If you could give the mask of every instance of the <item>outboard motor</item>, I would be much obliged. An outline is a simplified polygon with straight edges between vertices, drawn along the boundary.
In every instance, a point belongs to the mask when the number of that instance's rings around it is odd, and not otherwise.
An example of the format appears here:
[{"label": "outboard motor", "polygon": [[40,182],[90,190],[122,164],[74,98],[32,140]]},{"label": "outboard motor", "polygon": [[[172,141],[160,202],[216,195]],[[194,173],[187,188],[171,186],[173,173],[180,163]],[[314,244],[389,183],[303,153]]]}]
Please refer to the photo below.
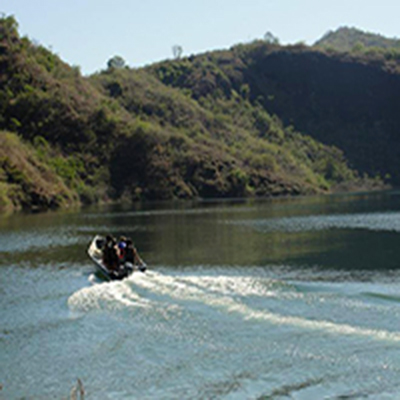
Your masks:
[{"label": "outboard motor", "polygon": [[121,266],[127,274],[129,274],[133,272],[135,268],[134,269],[134,265],[130,262],[126,262],[122,265]]}]

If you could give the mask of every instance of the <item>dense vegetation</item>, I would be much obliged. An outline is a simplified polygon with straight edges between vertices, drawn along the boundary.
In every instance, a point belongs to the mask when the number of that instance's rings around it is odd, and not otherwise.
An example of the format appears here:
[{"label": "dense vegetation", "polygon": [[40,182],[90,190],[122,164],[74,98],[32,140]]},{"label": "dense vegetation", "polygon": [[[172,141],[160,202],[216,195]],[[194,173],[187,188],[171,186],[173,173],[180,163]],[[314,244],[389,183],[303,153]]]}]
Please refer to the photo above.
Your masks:
[{"label": "dense vegetation", "polygon": [[[379,178],[370,179],[366,175],[393,173],[384,161],[393,153],[389,151],[370,162],[368,152],[370,147],[384,147],[380,140],[395,137],[398,121],[394,111],[399,97],[395,91],[399,76],[397,59],[347,57],[302,47],[285,47],[263,42],[237,46],[231,49],[161,63],[135,70],[110,63],[106,70],[87,78],[82,77],[78,68],[69,66],[48,50],[19,36],[15,19],[7,16],[0,21],[0,209],[42,209],[62,207],[79,203],[118,200],[294,195],[382,186]],[[372,85],[388,81],[395,86],[389,95],[375,87],[372,97],[360,103],[358,96],[366,97],[361,80],[354,85],[361,88],[348,99],[339,96],[344,87],[353,94],[352,71],[361,76],[365,74],[373,80]],[[354,131],[359,135],[351,141],[362,141],[362,135],[378,134],[372,142],[365,145],[360,156],[358,145],[348,147],[345,137]],[[340,147],[342,143],[346,156],[360,171],[350,168]],[[384,114],[369,116],[371,106]],[[385,121],[387,104],[391,107],[390,120]],[[337,114],[342,108],[348,113],[348,120]],[[337,87],[344,75],[347,81]]]},{"label": "dense vegetation", "polygon": [[0,132],[0,210],[9,211],[13,210],[15,205],[19,205],[32,210],[50,209],[79,203],[75,193],[66,186],[61,178],[47,165],[41,160],[37,152],[28,145],[22,143],[20,138],[15,134],[4,132]]},{"label": "dense vegetation", "polygon": [[393,50],[394,49],[400,50],[400,39],[390,39],[378,34],[364,32],[356,28],[343,27],[333,31],[329,31],[320,39],[315,44],[315,46],[326,48],[329,48],[341,51],[359,51],[367,49]]},{"label": "dense vegetation", "polygon": [[398,168],[398,162],[400,151],[400,55],[391,51],[375,53],[341,53],[317,51],[309,48],[293,47],[270,52],[261,45],[256,45],[252,48],[246,48],[248,64],[244,74],[246,83],[252,88],[253,99],[261,98],[263,106],[280,117],[285,124],[292,124],[302,132],[306,132],[322,143],[336,146],[342,150],[350,166],[371,176],[386,176],[395,185],[400,185],[400,172]]}]

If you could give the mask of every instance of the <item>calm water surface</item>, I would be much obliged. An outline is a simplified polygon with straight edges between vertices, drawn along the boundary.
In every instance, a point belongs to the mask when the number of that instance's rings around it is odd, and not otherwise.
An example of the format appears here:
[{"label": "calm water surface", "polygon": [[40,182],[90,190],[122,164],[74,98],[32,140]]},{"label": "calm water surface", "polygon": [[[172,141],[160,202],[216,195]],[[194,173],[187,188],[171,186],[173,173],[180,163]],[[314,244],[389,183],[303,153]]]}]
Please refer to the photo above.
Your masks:
[{"label": "calm water surface", "polygon": [[[128,209],[94,209],[75,213],[56,213],[0,217],[0,399],[67,399],[78,378],[83,382],[88,399],[400,399],[400,192],[261,201],[151,204]],[[150,269],[145,275],[138,273],[121,282],[100,281],[84,251],[94,234],[131,235]]]}]

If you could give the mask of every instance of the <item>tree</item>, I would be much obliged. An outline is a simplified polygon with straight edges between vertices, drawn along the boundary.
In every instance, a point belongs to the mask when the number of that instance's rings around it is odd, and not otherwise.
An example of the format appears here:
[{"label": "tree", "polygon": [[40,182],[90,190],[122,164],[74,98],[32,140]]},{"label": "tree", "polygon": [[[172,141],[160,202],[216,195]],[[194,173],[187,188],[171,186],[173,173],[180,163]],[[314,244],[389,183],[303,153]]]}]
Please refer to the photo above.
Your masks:
[{"label": "tree", "polygon": [[183,50],[182,46],[178,45],[174,45],[172,48],[173,54],[175,59],[179,59],[181,56],[183,52]]},{"label": "tree", "polygon": [[0,22],[2,26],[0,26],[0,32],[1,36],[5,35],[4,29],[5,29],[15,35],[18,36],[18,23],[14,16],[13,15],[7,16],[2,12],[0,15]]},{"label": "tree", "polygon": [[361,52],[365,52],[366,48],[364,44],[362,42],[358,41],[354,44],[354,45],[351,50],[354,52],[361,53]]},{"label": "tree", "polygon": [[120,56],[116,55],[108,60],[107,65],[109,69],[116,68],[114,69],[119,69],[124,67],[125,65],[125,60]]},{"label": "tree", "polygon": [[272,44],[279,44],[279,39],[270,32],[269,31],[265,33],[264,38],[265,41]]}]

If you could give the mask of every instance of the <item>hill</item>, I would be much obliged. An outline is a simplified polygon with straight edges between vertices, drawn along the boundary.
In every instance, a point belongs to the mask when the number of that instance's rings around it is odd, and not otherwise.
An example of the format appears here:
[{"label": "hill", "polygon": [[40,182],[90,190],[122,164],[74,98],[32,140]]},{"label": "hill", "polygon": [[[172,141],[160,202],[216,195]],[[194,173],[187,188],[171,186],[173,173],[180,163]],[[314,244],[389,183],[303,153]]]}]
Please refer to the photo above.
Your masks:
[{"label": "hill", "polygon": [[247,63],[243,76],[244,82],[251,87],[253,101],[259,100],[268,111],[279,116],[284,124],[293,124],[300,132],[306,132],[319,142],[341,148],[350,166],[363,173],[383,176],[390,175],[391,184],[400,185],[398,162],[400,151],[400,113],[400,53],[387,52],[369,53],[342,53],[318,51],[300,46],[294,46],[270,51],[261,43],[243,49]]},{"label": "hill", "polygon": [[33,211],[38,210],[56,209],[60,207],[66,207],[78,204],[78,199],[75,193],[66,186],[61,178],[44,163],[40,161],[35,150],[28,145],[23,143],[17,135],[5,132],[0,132],[0,210],[5,211],[11,211],[15,208],[21,207],[29,209]]},{"label": "hill", "polygon": [[314,44],[316,47],[329,48],[341,51],[348,51],[365,49],[369,48],[382,49],[395,49],[400,50],[400,39],[390,39],[378,34],[365,32],[356,28],[342,27],[334,31],[329,31],[320,39]]},{"label": "hill", "polygon": [[[303,117],[317,110],[305,108],[316,89],[311,85],[298,88],[295,77],[305,56],[304,69],[311,68],[325,58],[328,65],[347,63],[336,56],[305,48],[287,48],[262,42],[178,60],[168,61],[137,70],[111,67],[88,78],[82,77],[78,68],[69,66],[48,50],[19,36],[16,21],[11,16],[0,19],[0,137],[3,143],[15,143],[19,156],[3,152],[0,167],[0,209],[41,209],[63,207],[78,203],[130,200],[291,195],[331,192],[335,190],[382,187],[380,180],[366,178],[365,173],[381,172],[380,168],[351,169],[341,150],[324,137],[319,141],[312,138],[328,125],[319,120],[327,115],[321,113],[307,121]],[[360,70],[376,68],[384,75],[397,79],[397,70],[386,71],[389,64],[371,67],[377,61],[351,60]],[[333,119],[331,137],[341,137],[341,120]],[[336,105],[334,97],[329,109]],[[35,190],[42,195],[39,202]]]}]

